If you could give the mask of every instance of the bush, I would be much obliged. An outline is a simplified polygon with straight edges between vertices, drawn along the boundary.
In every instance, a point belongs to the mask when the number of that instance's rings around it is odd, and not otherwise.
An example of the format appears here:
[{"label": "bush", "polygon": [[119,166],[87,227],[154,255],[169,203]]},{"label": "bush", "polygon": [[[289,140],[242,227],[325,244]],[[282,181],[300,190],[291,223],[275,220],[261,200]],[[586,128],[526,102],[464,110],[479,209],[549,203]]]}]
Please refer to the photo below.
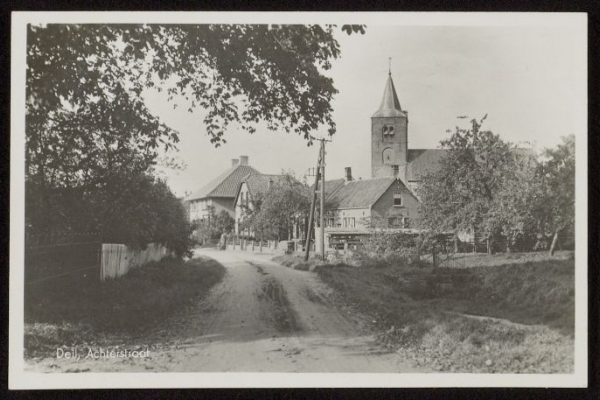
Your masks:
[{"label": "bush", "polygon": [[361,244],[352,256],[352,261],[362,267],[386,267],[390,266],[397,267],[413,266],[417,264],[419,259],[417,248],[414,237],[406,234],[395,232],[375,232],[361,240]]},{"label": "bush", "polygon": [[[150,172],[115,171],[107,178],[104,184],[65,188],[44,189],[26,181],[28,201],[25,208],[28,233],[36,235],[48,235],[54,233],[81,232],[100,232],[103,243],[120,243],[136,249],[143,249],[150,243],[159,243],[164,245],[178,256],[189,255],[194,244],[191,235],[195,226],[190,223],[181,200],[176,197],[165,181],[153,176]],[[35,200],[46,195],[49,200],[42,204]]]}]

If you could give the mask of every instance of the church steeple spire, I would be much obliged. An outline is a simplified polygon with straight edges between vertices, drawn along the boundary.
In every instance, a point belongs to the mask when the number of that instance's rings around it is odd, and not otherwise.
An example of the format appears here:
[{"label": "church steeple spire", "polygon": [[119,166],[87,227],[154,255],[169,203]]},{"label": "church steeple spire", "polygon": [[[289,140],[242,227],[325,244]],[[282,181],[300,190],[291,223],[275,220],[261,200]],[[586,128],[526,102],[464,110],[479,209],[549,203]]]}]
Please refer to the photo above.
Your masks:
[{"label": "church steeple spire", "polygon": [[408,132],[408,113],[401,108],[391,75],[391,68],[390,68],[382,100],[378,110],[373,115],[371,119],[371,172],[373,178],[393,176],[404,180],[406,176]]},{"label": "church steeple spire", "polygon": [[387,81],[384,92],[383,98],[380,105],[378,109],[372,117],[406,117],[406,115],[401,108],[391,75],[391,69],[390,69]]}]

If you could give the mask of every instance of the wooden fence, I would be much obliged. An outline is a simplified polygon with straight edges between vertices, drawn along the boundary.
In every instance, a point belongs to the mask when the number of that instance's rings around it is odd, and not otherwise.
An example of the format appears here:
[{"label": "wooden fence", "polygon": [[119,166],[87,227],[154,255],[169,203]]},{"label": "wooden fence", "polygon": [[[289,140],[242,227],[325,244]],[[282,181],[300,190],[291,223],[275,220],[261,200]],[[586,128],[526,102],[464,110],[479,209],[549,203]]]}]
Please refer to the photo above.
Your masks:
[{"label": "wooden fence", "polygon": [[101,255],[101,269],[100,273],[102,282],[108,278],[117,278],[124,275],[134,268],[142,266],[152,261],[158,261],[169,254],[168,250],[162,245],[150,243],[145,250],[134,250],[122,244],[102,244]]}]

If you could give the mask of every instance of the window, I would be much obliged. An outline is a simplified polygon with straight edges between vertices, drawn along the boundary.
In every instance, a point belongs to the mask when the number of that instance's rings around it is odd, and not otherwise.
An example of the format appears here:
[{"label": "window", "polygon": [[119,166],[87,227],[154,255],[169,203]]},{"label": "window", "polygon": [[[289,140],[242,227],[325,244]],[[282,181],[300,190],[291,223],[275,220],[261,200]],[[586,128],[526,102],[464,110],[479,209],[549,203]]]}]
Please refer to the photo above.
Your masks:
[{"label": "window", "polygon": [[394,176],[397,176],[399,172],[399,166],[397,165],[392,165],[392,171]]},{"label": "window", "polygon": [[244,200],[244,196],[245,194],[246,193],[242,192],[240,194],[240,204],[243,205],[245,204]]},{"label": "window", "polygon": [[394,207],[399,207],[403,205],[402,202],[402,195],[400,194],[394,194]]},{"label": "window", "polygon": [[355,226],[355,217],[350,217],[352,218],[348,218],[349,227],[354,228]]},{"label": "window", "polygon": [[402,226],[405,230],[406,229],[410,228],[409,218],[407,217],[403,217],[403,221]]},{"label": "window", "polygon": [[382,155],[382,163],[385,165],[392,165],[394,162],[395,158],[395,154],[393,149],[389,147],[388,147],[383,150]]},{"label": "window", "polygon": [[394,131],[394,127],[391,125],[384,125],[382,129],[383,140],[384,139],[391,139],[393,136],[395,132]]},{"label": "window", "polygon": [[401,217],[389,217],[388,220],[388,226],[394,228],[398,228],[402,227],[401,224]]}]

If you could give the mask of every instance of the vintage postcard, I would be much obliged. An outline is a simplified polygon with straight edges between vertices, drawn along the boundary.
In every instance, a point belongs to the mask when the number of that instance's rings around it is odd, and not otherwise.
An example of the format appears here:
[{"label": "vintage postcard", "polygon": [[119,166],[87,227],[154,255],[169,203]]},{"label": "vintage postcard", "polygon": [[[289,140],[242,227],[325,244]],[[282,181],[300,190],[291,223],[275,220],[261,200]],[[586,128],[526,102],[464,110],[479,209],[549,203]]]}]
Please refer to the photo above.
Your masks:
[{"label": "vintage postcard", "polygon": [[67,12],[51,13],[15,12],[12,17],[11,94],[10,389],[181,387],[586,387],[587,374],[587,16],[582,13],[388,13]]}]

